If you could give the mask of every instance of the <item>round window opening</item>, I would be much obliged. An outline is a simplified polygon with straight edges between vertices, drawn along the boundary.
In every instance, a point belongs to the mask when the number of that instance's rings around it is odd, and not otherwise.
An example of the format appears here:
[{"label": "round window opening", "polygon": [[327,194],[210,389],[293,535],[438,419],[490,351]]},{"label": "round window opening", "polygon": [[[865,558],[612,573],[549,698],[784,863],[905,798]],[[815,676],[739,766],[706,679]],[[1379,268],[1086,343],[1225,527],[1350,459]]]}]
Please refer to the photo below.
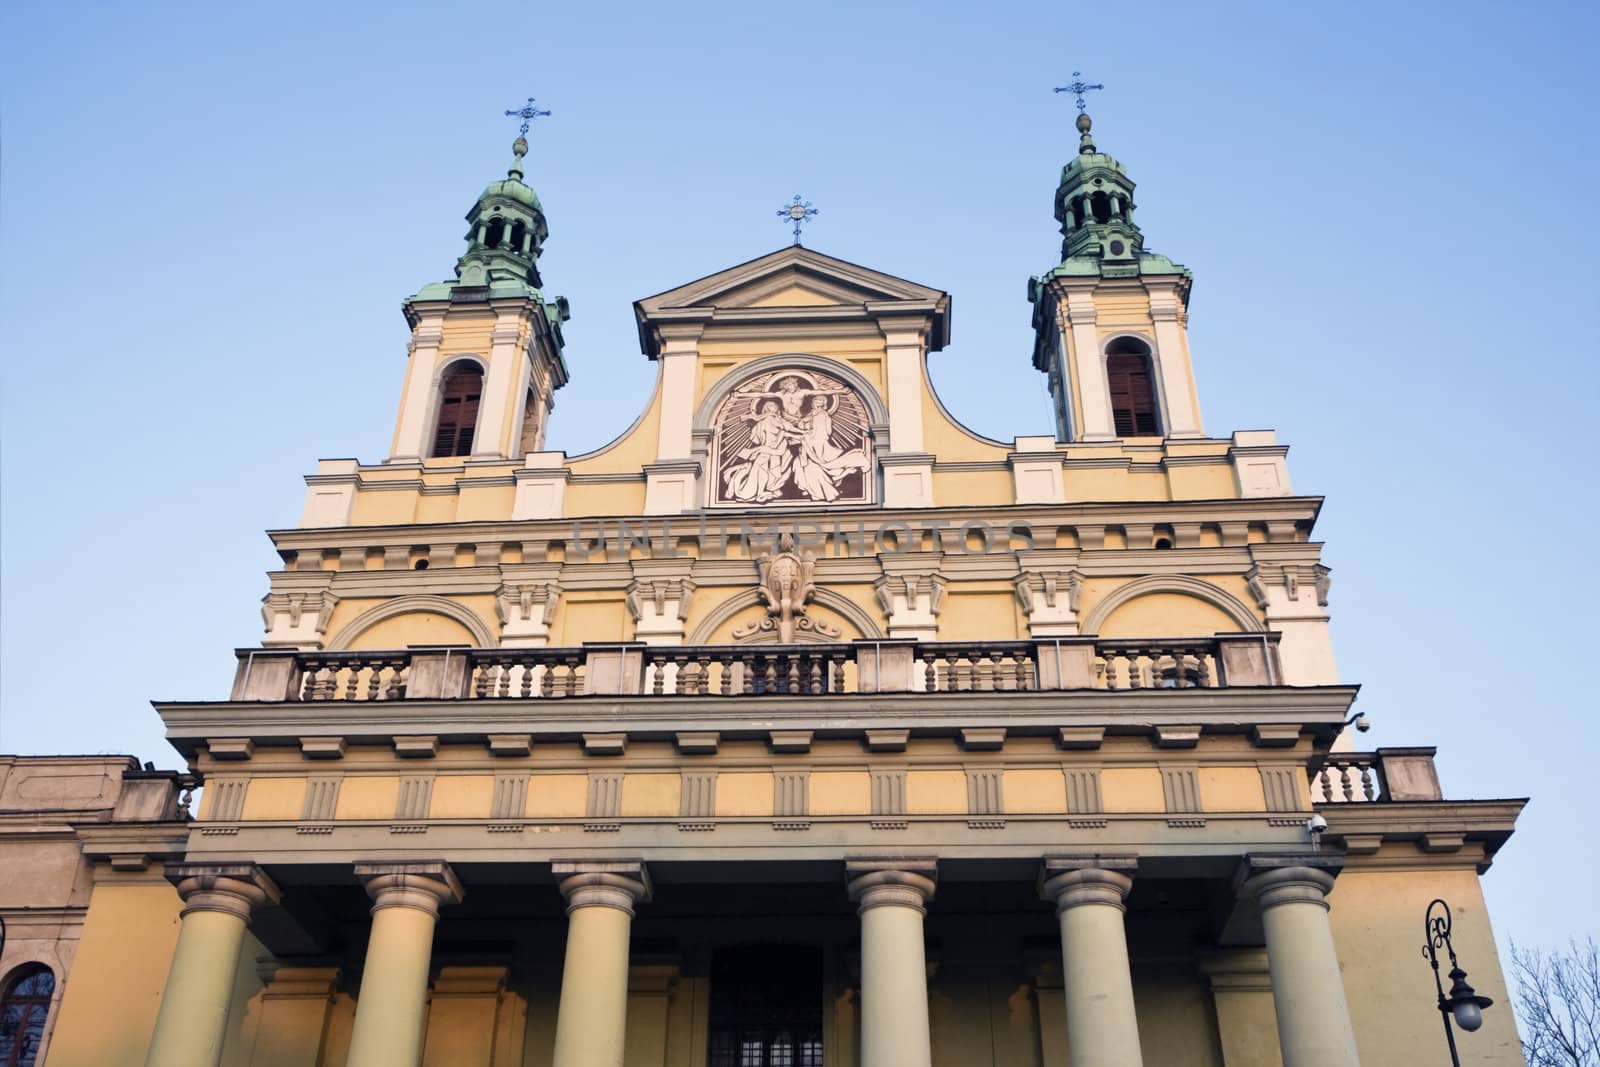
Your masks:
[{"label": "round window opening", "polygon": [[1119,240],[1113,240],[1110,245],[1111,254],[1119,256],[1122,255],[1126,249],[1125,243]]}]

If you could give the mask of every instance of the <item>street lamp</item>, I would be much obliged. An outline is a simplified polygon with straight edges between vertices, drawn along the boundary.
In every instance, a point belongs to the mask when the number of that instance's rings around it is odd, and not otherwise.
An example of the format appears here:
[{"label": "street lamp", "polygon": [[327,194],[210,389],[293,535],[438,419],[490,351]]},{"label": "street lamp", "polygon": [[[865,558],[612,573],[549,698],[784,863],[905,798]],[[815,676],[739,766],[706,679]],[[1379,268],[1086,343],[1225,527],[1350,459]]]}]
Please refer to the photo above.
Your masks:
[{"label": "street lamp", "polygon": [[[1467,980],[1466,972],[1459,966],[1451,939],[1452,916],[1448,905],[1443,899],[1435,899],[1429,904],[1425,917],[1426,940],[1423,953],[1430,961],[1434,973],[1440,1011],[1454,1067],[1461,1067],[1450,1018],[1465,1031],[1474,1032],[1482,1026],[1484,1009],[1492,1005],[1492,999],[1477,994]],[[1441,946],[1446,950],[1451,967],[1449,973],[1452,983],[1447,996],[1440,975],[1438,951]],[[1434,915],[1437,907],[1443,914]]]}]

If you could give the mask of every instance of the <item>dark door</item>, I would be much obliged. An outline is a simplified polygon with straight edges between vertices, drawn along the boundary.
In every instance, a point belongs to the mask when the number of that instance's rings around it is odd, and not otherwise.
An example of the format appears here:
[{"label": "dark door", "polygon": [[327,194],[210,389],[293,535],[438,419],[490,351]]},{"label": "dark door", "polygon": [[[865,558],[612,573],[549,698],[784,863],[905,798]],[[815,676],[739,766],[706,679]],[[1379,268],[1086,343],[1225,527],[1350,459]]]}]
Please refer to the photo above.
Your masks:
[{"label": "dark door", "polygon": [[823,959],[820,947],[774,945],[733,947],[717,951],[713,957],[710,1004],[709,1067],[823,1067],[822,1019],[823,1007]]}]

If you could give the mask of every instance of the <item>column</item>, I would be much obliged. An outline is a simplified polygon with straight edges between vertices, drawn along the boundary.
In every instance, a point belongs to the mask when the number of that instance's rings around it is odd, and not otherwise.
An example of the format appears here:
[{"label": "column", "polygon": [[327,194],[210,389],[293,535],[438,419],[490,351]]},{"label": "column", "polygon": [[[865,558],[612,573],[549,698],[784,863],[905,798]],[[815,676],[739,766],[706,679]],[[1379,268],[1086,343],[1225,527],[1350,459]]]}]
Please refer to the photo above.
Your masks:
[{"label": "column", "polygon": [[559,862],[552,865],[568,905],[569,924],[554,1046],[554,1067],[622,1067],[628,998],[630,929],[635,905],[650,898],[649,876],[642,862]]},{"label": "column", "polygon": [[1240,897],[1260,907],[1282,1056],[1285,1067],[1359,1067],[1359,1058],[1328,915],[1326,895],[1340,866],[1337,858],[1321,854],[1289,856],[1247,856],[1234,880]]},{"label": "column", "polygon": [[1125,904],[1137,858],[1124,856],[1046,858],[1042,882],[1043,897],[1055,902],[1061,931],[1068,1046],[1072,1067],[1143,1067],[1124,923]]},{"label": "column", "polygon": [[861,1067],[930,1067],[931,1057],[926,965],[923,926],[926,902],[933,896],[937,867],[934,859],[895,859],[847,862],[850,898],[857,902],[861,925]]},{"label": "column", "polygon": [[146,1061],[148,1067],[215,1067],[220,1061],[241,946],[254,908],[280,897],[276,886],[256,864],[212,864],[169,865],[165,876],[175,883],[184,902],[179,933]]},{"label": "column", "polygon": [[421,1059],[433,935],[441,904],[458,902],[464,893],[450,866],[442,861],[403,863],[356,863],[355,874],[364,880],[373,903],[370,935],[346,1067],[416,1067]]}]

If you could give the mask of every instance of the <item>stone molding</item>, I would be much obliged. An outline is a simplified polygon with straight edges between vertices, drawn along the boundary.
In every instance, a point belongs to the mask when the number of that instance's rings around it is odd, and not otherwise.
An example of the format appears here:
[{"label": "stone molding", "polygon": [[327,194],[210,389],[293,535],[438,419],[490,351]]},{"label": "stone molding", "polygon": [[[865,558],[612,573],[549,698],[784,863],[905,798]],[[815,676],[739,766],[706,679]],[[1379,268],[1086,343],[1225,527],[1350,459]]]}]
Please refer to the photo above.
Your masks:
[{"label": "stone molding", "polygon": [[494,636],[484,620],[467,608],[445,596],[433,595],[409,595],[392,598],[367,610],[345,625],[327,646],[330,651],[346,650],[361,633],[380,622],[400,615],[419,612],[443,615],[461,624],[470,632],[477,647],[494,647]]},{"label": "stone molding", "polygon": [[640,861],[563,861],[552,864],[552,872],[560,879],[559,888],[566,901],[568,915],[580,908],[596,906],[616,908],[632,918],[637,904],[649,902],[654,892],[645,864]]},{"label": "stone molding", "polygon": [[1054,902],[1058,914],[1070,908],[1088,904],[1096,904],[1114,907],[1120,912],[1126,910],[1124,901],[1132,885],[1131,874],[1137,870],[1138,857],[1127,855],[1093,855],[1078,857],[1045,857],[1040,877],[1040,893],[1043,898]]},{"label": "stone molding", "polygon": [[407,907],[422,911],[437,918],[441,904],[461,902],[464,891],[451,866],[442,860],[416,862],[357,862],[354,866],[356,876],[362,879],[369,895],[373,900],[372,912],[389,907]]},{"label": "stone molding", "polygon": [[858,915],[879,906],[913,907],[920,914],[925,914],[925,905],[935,894],[937,874],[937,858],[848,859],[846,863],[849,898],[858,904]]},{"label": "stone molding", "polygon": [[1305,853],[1301,854],[1270,855],[1250,854],[1243,859],[1234,877],[1235,893],[1242,899],[1255,901],[1263,912],[1273,907],[1291,903],[1310,903],[1327,910],[1326,894],[1332,889],[1337,875],[1343,866],[1343,857],[1330,853]]},{"label": "stone molding", "polygon": [[1097,634],[1110,615],[1119,607],[1141,596],[1158,593],[1174,593],[1202,600],[1221,610],[1235,621],[1241,632],[1263,632],[1265,627],[1248,605],[1222,588],[1197,578],[1179,575],[1150,575],[1124,583],[1099,600],[1083,620],[1082,629],[1085,634]]},{"label": "stone molding", "polygon": [[547,564],[528,567],[502,568],[502,582],[495,592],[495,605],[497,617],[502,626],[501,645],[514,647],[543,647],[548,643],[549,631],[562,592],[559,580],[560,566]]},{"label": "stone molding", "polygon": [[262,641],[264,647],[318,648],[322,645],[329,621],[340,598],[331,591],[333,574],[324,572],[321,589],[282,589],[269,592],[262,600],[262,618],[266,635]]},{"label": "stone molding", "polygon": [[186,916],[193,912],[214,911],[233,915],[248,924],[255,909],[267,903],[277,903],[281,896],[280,890],[261,868],[252,863],[201,863],[169,865],[165,870],[165,877],[175,885],[185,905],[179,916]]}]

